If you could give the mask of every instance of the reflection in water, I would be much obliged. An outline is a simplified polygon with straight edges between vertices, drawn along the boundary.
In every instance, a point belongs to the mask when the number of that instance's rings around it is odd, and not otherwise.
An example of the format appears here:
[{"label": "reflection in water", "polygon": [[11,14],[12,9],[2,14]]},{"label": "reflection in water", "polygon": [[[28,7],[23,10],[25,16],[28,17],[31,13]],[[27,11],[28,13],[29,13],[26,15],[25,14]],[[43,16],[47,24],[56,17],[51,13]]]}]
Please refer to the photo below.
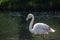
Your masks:
[{"label": "reflection in water", "polygon": [[[26,16],[29,13],[27,12],[26,14],[22,12],[22,13],[21,12],[19,13],[19,12],[12,12],[12,13],[10,12],[8,14],[6,13],[6,14],[5,13],[2,13],[0,14],[0,40],[41,40],[42,38],[41,38],[41,35],[35,35],[29,32],[29,29],[28,29],[29,23],[30,23],[30,19],[29,22],[28,22],[25,20],[26,19]],[[52,12],[40,12],[38,13],[36,12],[36,13],[34,13],[34,15],[36,20],[35,21],[36,24],[37,22],[42,22],[47,24],[56,30],[56,31],[55,33],[50,33],[49,35],[45,35],[45,37],[47,40],[57,40],[57,39],[60,40],[60,31],[59,31],[60,30],[60,17],[58,17],[55,15],[56,14],[58,15],[56,11],[54,15],[52,14]],[[15,13],[15,14],[12,14],[12,13]],[[56,16],[56,17],[53,17],[53,16]],[[19,15],[17,16],[17,15]],[[58,38],[56,39],[56,38]],[[11,13],[11,14],[10,14]],[[17,14],[16,14],[17,13]],[[60,15],[59,16],[60,16]]]}]

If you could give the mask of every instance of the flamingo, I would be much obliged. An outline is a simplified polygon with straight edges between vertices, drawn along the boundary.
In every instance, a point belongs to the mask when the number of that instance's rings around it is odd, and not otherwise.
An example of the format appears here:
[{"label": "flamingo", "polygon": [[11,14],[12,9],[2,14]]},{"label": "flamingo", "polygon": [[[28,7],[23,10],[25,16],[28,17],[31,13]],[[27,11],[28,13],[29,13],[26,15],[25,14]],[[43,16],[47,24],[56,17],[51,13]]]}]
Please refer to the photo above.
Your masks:
[{"label": "flamingo", "polygon": [[50,32],[55,32],[55,30],[51,28],[51,27],[44,23],[35,23],[33,26],[34,20],[34,15],[30,13],[30,15],[29,13],[26,19],[28,21],[30,18],[31,20],[29,27],[29,31],[34,34],[48,34]]}]

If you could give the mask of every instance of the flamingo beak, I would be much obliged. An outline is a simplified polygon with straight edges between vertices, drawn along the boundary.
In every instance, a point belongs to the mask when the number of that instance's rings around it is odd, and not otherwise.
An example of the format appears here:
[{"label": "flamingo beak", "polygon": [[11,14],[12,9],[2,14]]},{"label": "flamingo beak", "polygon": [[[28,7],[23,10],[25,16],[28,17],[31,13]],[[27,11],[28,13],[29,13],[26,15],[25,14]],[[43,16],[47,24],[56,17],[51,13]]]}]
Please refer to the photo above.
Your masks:
[{"label": "flamingo beak", "polygon": [[26,18],[26,21],[28,21],[28,18]]}]

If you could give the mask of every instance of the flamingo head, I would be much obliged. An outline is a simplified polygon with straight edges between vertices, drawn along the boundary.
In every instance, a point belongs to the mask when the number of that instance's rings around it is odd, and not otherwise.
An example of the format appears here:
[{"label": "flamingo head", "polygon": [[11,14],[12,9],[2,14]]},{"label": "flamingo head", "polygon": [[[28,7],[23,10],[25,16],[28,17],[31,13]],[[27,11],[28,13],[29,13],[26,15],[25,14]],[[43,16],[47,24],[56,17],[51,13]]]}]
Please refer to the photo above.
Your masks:
[{"label": "flamingo head", "polygon": [[31,19],[33,15],[33,14],[30,13],[30,15],[29,13],[26,19],[28,22],[28,19]]}]

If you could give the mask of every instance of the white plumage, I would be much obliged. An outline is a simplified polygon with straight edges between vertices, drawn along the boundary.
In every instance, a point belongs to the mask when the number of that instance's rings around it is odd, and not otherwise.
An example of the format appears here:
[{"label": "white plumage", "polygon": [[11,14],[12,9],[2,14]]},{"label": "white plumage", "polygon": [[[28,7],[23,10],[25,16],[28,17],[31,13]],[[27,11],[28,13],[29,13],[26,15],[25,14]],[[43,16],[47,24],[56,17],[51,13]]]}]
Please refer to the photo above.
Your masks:
[{"label": "white plumage", "polygon": [[[55,30],[50,27],[46,24],[45,23],[37,23],[33,25],[33,22],[34,22],[34,17],[33,14],[28,14],[28,16],[27,17],[26,20],[31,19],[31,21],[29,26],[29,30],[31,33],[34,33],[34,34],[48,34],[48,32],[55,32]],[[32,19],[31,18],[32,18]]]}]

